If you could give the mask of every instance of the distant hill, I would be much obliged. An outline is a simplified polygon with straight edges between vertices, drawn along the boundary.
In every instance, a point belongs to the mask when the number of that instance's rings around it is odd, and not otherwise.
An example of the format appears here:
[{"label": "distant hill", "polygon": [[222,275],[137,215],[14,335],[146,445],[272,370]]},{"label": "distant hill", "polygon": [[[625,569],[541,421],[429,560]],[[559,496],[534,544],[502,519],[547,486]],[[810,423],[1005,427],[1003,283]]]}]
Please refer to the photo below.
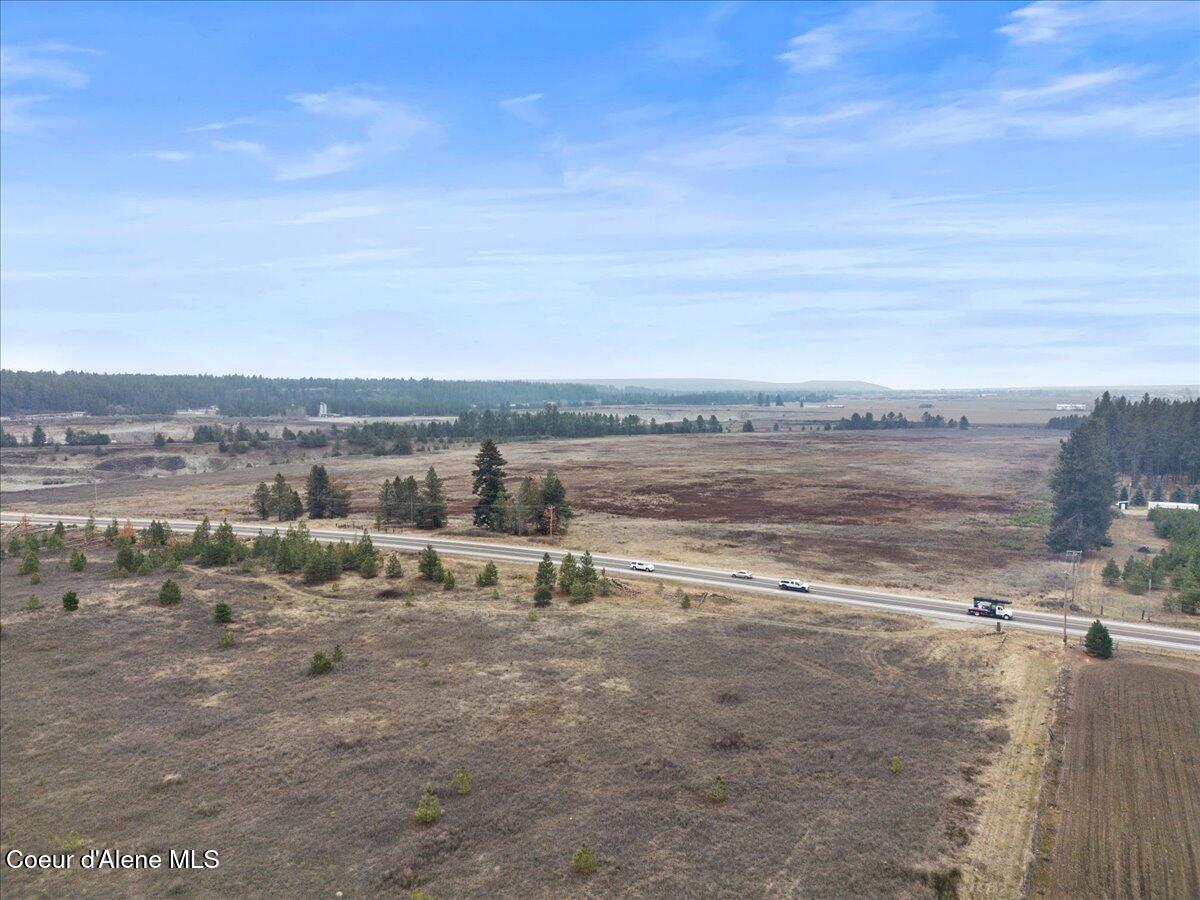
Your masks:
[{"label": "distant hill", "polygon": [[828,392],[841,394],[854,393],[889,393],[891,388],[863,381],[832,381],[814,380],[787,383],[733,379],[633,378],[629,379],[573,379],[571,383],[622,388],[643,388],[649,390],[691,392],[716,391],[762,391],[766,392],[795,391]]}]

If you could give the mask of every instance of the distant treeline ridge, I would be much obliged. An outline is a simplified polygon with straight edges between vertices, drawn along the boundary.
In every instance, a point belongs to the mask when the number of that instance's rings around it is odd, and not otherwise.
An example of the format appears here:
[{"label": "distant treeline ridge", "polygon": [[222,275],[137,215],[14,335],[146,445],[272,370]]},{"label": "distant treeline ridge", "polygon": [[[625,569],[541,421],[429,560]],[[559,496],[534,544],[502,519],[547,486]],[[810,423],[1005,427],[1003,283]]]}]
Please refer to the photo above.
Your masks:
[{"label": "distant treeline ridge", "polygon": [[[226,416],[272,416],[302,410],[309,415],[316,415],[322,402],[335,414],[357,416],[452,415],[471,408],[540,407],[547,403],[569,406],[606,403],[666,403],[678,405],[712,405],[761,401],[761,392],[741,391],[677,392],[639,388],[620,388],[559,382],[485,380],[286,378],[234,375],[165,375],[1,370],[0,375],[0,415],[83,411],[94,415],[131,414],[171,414],[177,410],[216,407]],[[777,395],[786,402],[828,400],[830,394],[793,391]]]}]

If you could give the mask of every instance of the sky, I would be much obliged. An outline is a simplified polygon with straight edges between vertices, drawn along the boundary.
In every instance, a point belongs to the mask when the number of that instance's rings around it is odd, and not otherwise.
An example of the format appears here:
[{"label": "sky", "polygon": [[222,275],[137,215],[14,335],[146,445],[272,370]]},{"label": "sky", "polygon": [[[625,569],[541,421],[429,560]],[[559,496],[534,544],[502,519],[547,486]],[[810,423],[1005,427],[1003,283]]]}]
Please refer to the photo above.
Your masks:
[{"label": "sky", "polygon": [[1200,380],[1200,3],[1038,2],[1024,3],[435,3],[0,3],[0,364],[17,369],[466,378],[625,378],[860,379],[899,388],[1194,383]]}]

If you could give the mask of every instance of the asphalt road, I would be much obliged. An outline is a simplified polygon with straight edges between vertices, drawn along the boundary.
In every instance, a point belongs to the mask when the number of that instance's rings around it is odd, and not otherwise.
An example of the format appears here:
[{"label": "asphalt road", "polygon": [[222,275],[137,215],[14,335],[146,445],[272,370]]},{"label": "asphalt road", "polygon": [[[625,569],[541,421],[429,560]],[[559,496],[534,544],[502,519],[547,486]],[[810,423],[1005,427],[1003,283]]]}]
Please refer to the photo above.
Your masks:
[{"label": "asphalt road", "polygon": [[[966,611],[969,602],[903,595],[813,582],[809,599],[850,606],[912,615],[994,630],[994,620],[969,616]],[[730,572],[653,560],[655,572],[646,573],[629,570],[630,558],[603,554],[593,554],[595,565],[630,578],[648,578],[740,592],[782,594],[777,582],[782,578],[803,578],[803,573],[756,574],[753,581],[733,579]],[[426,534],[369,533],[376,548],[418,552],[428,544],[446,555],[535,565],[547,551],[557,564],[568,550],[438,537]],[[1115,643],[1131,644],[1200,654],[1200,631],[1146,624],[1109,620],[1105,622]],[[1061,635],[1063,619],[1060,614],[1018,608],[1012,621],[1004,623],[1003,627]],[[87,517],[0,511],[0,522],[18,523],[24,514],[32,524],[55,523],[82,525]],[[352,538],[356,532],[350,529],[315,527],[309,523],[311,537],[325,542]],[[231,523],[236,535],[250,536],[275,527],[275,522],[258,523]],[[1085,634],[1093,619],[1068,616],[1067,634],[1076,641]],[[189,534],[199,523],[195,520],[172,520],[169,525],[175,530]],[[133,526],[143,528],[151,519],[132,519]]]}]

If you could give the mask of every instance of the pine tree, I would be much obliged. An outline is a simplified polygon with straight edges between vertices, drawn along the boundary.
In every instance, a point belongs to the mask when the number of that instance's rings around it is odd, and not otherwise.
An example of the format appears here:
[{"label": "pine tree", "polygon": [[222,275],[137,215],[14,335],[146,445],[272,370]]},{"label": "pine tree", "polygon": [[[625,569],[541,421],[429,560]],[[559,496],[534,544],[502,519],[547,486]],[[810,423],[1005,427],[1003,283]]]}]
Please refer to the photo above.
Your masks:
[{"label": "pine tree", "polygon": [[1129,494],[1129,490],[1127,486],[1123,485],[1122,486],[1119,493],[1118,500],[1128,502],[1130,498]]},{"label": "pine tree", "polygon": [[402,576],[403,572],[399,557],[395,554],[391,554],[388,559],[385,569],[385,575],[389,578],[397,578]]},{"label": "pine tree", "polygon": [[306,480],[306,505],[308,509],[310,518],[315,519],[329,518],[329,500],[332,487],[325,466],[319,465],[313,465]]},{"label": "pine tree", "polygon": [[1121,580],[1121,569],[1114,559],[1109,559],[1102,571],[1101,576],[1103,583],[1107,585],[1115,585]]},{"label": "pine tree", "polygon": [[569,551],[564,557],[560,565],[559,570],[558,582],[560,590],[565,593],[569,593],[572,586],[579,574],[577,563],[575,557]]},{"label": "pine tree", "polygon": [[257,515],[261,520],[265,520],[269,518],[271,514],[271,491],[265,482],[260,482],[252,496],[252,507]]},{"label": "pine tree", "polygon": [[1107,545],[1115,474],[1110,455],[1104,442],[1101,422],[1090,418],[1076,428],[1061,445],[1058,460],[1050,481],[1053,497],[1053,510],[1046,544],[1056,553],[1074,549],[1083,550],[1096,548]]},{"label": "pine tree", "polygon": [[34,427],[32,434],[31,445],[35,447],[41,447],[46,445],[47,439],[45,432],[40,424]]},{"label": "pine tree", "polygon": [[1084,640],[1084,648],[1087,653],[1102,659],[1107,659],[1111,657],[1113,652],[1113,643],[1108,630],[1097,618],[1089,628]]},{"label": "pine tree", "polygon": [[597,582],[598,577],[590,551],[585,551],[581,558],[575,580],[588,585],[593,585]]},{"label": "pine tree", "polygon": [[962,430],[968,430],[970,426],[967,418],[964,414],[958,421],[958,427]]},{"label": "pine tree", "polygon": [[447,509],[441,480],[431,465],[426,475],[417,504],[417,518],[415,523],[418,527],[426,529],[434,529],[443,527],[446,523]]},{"label": "pine tree", "polygon": [[489,561],[485,565],[483,569],[476,577],[476,585],[482,587],[495,586],[499,580],[499,576],[497,568],[493,562]]},{"label": "pine tree", "polygon": [[1130,503],[1131,506],[1139,507],[1147,505],[1147,499],[1143,490],[1139,485],[1136,489]]},{"label": "pine tree", "polygon": [[442,569],[440,559],[435,549],[428,544],[421,552],[418,558],[418,569],[422,577],[427,580],[436,581],[441,580],[438,576]]},{"label": "pine tree", "polygon": [[708,422],[708,431],[712,433],[720,433],[724,430],[715,415],[710,415]]},{"label": "pine tree", "polygon": [[504,480],[505,476],[504,468],[505,462],[493,440],[489,437],[481,443],[479,451],[474,460],[473,482],[472,493],[478,498],[474,508],[473,522],[476,526],[496,530],[503,528],[503,514],[505,494]]},{"label": "pine tree", "polygon": [[547,470],[541,484],[541,501],[543,512],[540,521],[539,532],[545,534],[550,533],[551,527],[550,519],[553,518],[553,527],[556,534],[565,533],[573,513],[566,496],[566,488],[553,470]]},{"label": "pine tree", "polygon": [[535,577],[535,586],[534,605],[541,607],[550,605],[553,587],[555,583],[555,567],[548,553],[544,553],[543,557],[538,566]]},{"label": "pine tree", "polygon": [[746,420],[742,426],[741,431],[745,433],[753,433],[755,430],[752,420]]}]

